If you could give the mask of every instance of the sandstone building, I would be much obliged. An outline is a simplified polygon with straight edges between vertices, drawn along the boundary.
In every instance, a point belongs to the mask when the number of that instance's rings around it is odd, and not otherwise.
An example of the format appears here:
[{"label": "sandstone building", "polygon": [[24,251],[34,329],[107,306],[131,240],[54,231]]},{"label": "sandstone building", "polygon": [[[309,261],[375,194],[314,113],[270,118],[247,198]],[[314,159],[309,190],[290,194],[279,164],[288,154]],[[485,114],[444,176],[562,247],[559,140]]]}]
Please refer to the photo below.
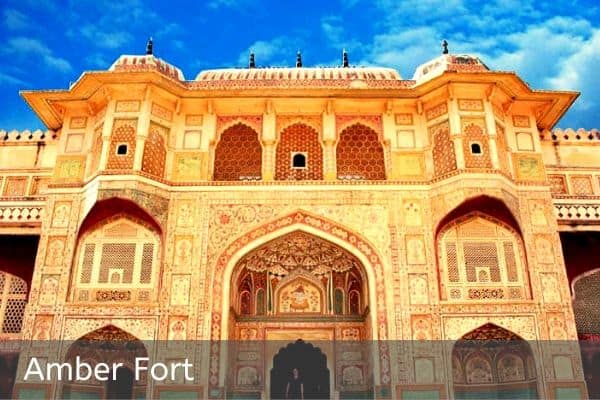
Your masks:
[{"label": "sandstone building", "polygon": [[[318,394],[332,398],[462,398],[488,392],[510,397],[581,398],[598,391],[593,382],[600,379],[600,354],[593,351],[598,332],[600,257],[595,253],[600,219],[600,131],[552,130],[579,93],[532,89],[514,72],[493,71],[474,56],[445,54],[420,66],[411,81],[402,78],[395,69],[371,67],[297,68],[245,68],[202,71],[192,80],[185,80],[182,71],[151,54],[120,57],[108,71],[85,72],[68,90],[23,91],[23,98],[48,127],[49,131],[0,132],[0,334],[3,344],[0,370],[13,371],[0,382],[2,396],[111,398],[111,385],[26,382],[18,377],[26,354],[62,361],[76,352],[61,342],[93,337],[137,340],[206,342],[192,351],[158,351],[153,355],[172,363],[191,356],[199,379],[192,384],[152,382],[132,383],[130,398],[167,397],[174,394],[217,398],[266,398],[281,393],[281,369],[292,353],[314,360],[303,372],[319,383]],[[463,352],[463,341],[479,339],[517,339],[518,348],[504,352],[485,347]],[[225,340],[248,345],[244,351],[223,350]],[[351,350],[355,341],[372,343],[372,351]],[[57,339],[49,350],[39,343]]]}]

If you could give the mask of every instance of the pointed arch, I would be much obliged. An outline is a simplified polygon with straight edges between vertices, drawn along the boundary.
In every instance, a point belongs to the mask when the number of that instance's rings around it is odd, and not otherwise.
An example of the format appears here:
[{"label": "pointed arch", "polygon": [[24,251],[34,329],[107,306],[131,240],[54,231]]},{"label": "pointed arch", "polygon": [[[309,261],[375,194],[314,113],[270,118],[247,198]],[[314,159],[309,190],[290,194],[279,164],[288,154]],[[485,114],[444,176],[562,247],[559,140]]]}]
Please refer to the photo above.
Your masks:
[{"label": "pointed arch", "polygon": [[435,230],[437,270],[440,298],[444,300],[477,300],[488,299],[505,300],[531,298],[530,278],[525,244],[517,221],[502,201],[488,196],[479,196],[463,202],[440,220]]},{"label": "pointed arch", "polygon": [[262,147],[259,132],[243,122],[238,122],[224,129],[219,138],[214,148],[213,167],[213,180],[220,181],[259,180],[262,178]]},{"label": "pointed arch", "polygon": [[88,212],[80,224],[77,237],[78,240],[87,232],[94,228],[99,224],[117,215],[121,215],[125,217],[136,221],[145,225],[156,232],[162,237],[163,235],[163,230],[160,223],[145,209],[135,202],[131,200],[119,197],[113,197],[97,201],[94,205]]},{"label": "pointed arch", "polygon": [[98,201],[83,220],[77,235],[77,244],[72,263],[74,272],[71,277],[68,298],[72,301],[114,301],[118,302],[139,301],[151,301],[157,298],[158,286],[160,282],[163,234],[161,227],[145,210],[132,201],[119,198],[112,198]]},{"label": "pointed arch", "polygon": [[[138,395],[145,392],[147,383],[147,371],[140,371],[139,380],[127,379],[131,373],[136,370],[136,359],[143,357],[148,357],[148,351],[143,342],[133,335],[123,329],[110,323],[85,334],[73,342],[65,352],[64,361],[72,365],[76,365],[76,359],[86,363],[93,369],[98,363],[104,363],[117,370],[108,372],[117,376],[117,382],[110,379],[105,382],[92,379],[88,381],[83,386],[79,381],[62,380],[62,396],[72,398],[93,392],[100,398],[115,398],[115,390],[124,389],[129,393]],[[123,374],[126,370],[129,373]]]},{"label": "pointed arch", "polygon": [[435,234],[437,237],[441,229],[450,222],[472,212],[479,212],[493,217],[509,226],[522,236],[522,231],[517,219],[508,207],[505,202],[498,198],[487,195],[479,195],[465,200],[442,217],[437,224]]},{"label": "pointed arch", "polygon": [[485,323],[462,336],[453,346],[451,357],[453,376],[454,397],[458,399],[478,397],[485,398],[494,394],[496,398],[537,398],[537,376],[535,368],[527,368],[534,363],[534,357],[530,344],[514,332],[492,323]]},{"label": "pointed arch", "polygon": [[384,147],[381,141],[380,135],[372,128],[360,122],[357,122],[347,127],[339,133],[339,137],[336,149],[336,157],[337,175],[338,179],[355,180],[386,180],[385,156]]},{"label": "pointed arch", "polygon": [[[321,144],[319,132],[311,125],[300,120],[284,127],[279,133],[279,140],[277,144],[276,152],[275,180],[319,180],[323,179],[323,149]],[[299,154],[304,156],[305,163],[305,167],[299,168],[294,165],[292,157]]]},{"label": "pointed arch", "polygon": [[[221,361],[221,350],[217,343],[228,338],[230,320],[224,312],[230,305],[231,278],[237,264],[243,256],[268,241],[294,231],[301,231],[318,236],[343,248],[357,257],[364,267],[367,278],[370,311],[368,316],[371,325],[372,339],[387,340],[388,326],[386,310],[386,294],[384,288],[383,264],[381,255],[371,243],[358,234],[331,220],[300,210],[267,222],[239,237],[227,246],[216,261],[212,282],[212,302],[211,341],[216,344],[211,347],[211,359]],[[379,357],[376,361],[375,370],[376,381],[388,381],[389,377],[389,351],[387,346],[378,346]],[[212,386],[217,386],[225,380],[225,370],[217,365],[211,370],[209,378]],[[379,369],[380,364],[386,367]]]}]

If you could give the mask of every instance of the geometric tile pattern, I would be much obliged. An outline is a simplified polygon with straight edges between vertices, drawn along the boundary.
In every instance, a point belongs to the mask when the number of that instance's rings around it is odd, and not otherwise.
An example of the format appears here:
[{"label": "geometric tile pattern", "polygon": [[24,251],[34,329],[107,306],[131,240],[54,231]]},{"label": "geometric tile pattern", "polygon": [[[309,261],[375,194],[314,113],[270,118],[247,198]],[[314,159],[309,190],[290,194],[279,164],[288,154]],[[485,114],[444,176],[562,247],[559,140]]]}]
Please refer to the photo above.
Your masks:
[{"label": "geometric tile pattern", "polygon": [[444,175],[457,169],[456,159],[454,149],[454,144],[450,137],[448,121],[429,128],[430,136],[432,137],[433,147],[434,174],[436,177]]},{"label": "geometric tile pattern", "polygon": [[[107,169],[132,169],[133,165],[136,143],[136,132],[137,120],[116,120],[115,119],[111,136],[109,153],[108,156]],[[117,147],[121,144],[127,144],[127,154],[123,155],[117,155]]]},{"label": "geometric tile pattern", "polygon": [[[300,123],[296,123],[287,127],[281,133],[279,142],[276,149],[276,163],[275,180],[319,180],[323,179],[323,152],[318,133],[310,126]],[[297,152],[306,154],[306,168],[302,169],[296,168],[292,168],[291,162],[292,154]]]},{"label": "geometric tile pattern", "polygon": [[142,163],[142,171],[146,172],[159,178],[164,178],[164,171],[166,156],[166,148],[165,144],[168,133],[167,129],[157,124],[151,123],[149,129],[148,137],[146,138]]},{"label": "geometric tile pattern", "polygon": [[[488,138],[479,124],[475,122],[470,122],[463,121],[463,132],[464,136],[463,141],[463,145],[465,160],[465,166],[468,168],[491,168],[491,163],[488,142]],[[480,154],[473,154],[470,146],[475,143],[480,144]]]},{"label": "geometric tile pattern", "polygon": [[238,123],[226,129],[222,134],[219,141],[215,149],[214,162],[214,181],[260,180],[262,175],[261,171],[262,167],[262,148],[256,131],[242,123]]},{"label": "geometric tile pattern", "polygon": [[338,179],[342,179],[351,180],[355,179],[364,180],[386,180],[384,155],[384,151],[377,134],[374,130],[361,124],[357,123],[345,129],[341,132],[336,151],[337,171],[337,175]]}]

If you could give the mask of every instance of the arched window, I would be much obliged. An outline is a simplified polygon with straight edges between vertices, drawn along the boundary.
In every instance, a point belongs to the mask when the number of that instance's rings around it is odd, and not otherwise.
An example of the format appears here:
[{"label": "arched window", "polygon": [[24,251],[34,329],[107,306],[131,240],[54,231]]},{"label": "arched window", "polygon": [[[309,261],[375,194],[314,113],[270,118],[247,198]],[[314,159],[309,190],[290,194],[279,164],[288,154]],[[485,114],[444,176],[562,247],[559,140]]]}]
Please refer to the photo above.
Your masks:
[{"label": "arched window", "polygon": [[27,303],[27,297],[28,289],[26,281],[21,278],[5,272],[0,271],[0,303],[1,333],[6,334],[12,334],[21,332],[23,318],[25,307]]},{"label": "arched window", "polygon": [[384,154],[383,147],[376,132],[370,128],[360,124],[354,124],[341,132],[336,151],[337,175],[338,179],[347,180],[386,180]]},{"label": "arched window", "polygon": [[275,177],[276,180],[319,180],[323,178],[323,154],[318,132],[313,128],[303,123],[294,123],[283,130],[280,135],[279,141],[276,148]]},{"label": "arched window", "polygon": [[77,264],[77,272],[75,279],[76,294],[72,300],[79,301],[112,301],[149,300],[156,297],[155,287],[158,281],[160,243],[158,234],[146,226],[124,217],[119,217],[95,228],[81,238],[78,245]]},{"label": "arched window", "polygon": [[442,298],[453,300],[465,299],[480,300],[487,299],[508,300],[528,297],[526,287],[527,280],[525,271],[526,265],[521,238],[513,229],[499,221],[480,213],[471,213],[450,223],[443,228],[439,235],[438,248],[439,262],[442,284]]},{"label": "arched window", "polygon": [[258,133],[251,128],[243,124],[239,123],[223,131],[215,149],[214,156],[214,168],[213,177],[215,181],[260,180],[262,175],[261,171],[262,167],[262,147],[260,142]]}]

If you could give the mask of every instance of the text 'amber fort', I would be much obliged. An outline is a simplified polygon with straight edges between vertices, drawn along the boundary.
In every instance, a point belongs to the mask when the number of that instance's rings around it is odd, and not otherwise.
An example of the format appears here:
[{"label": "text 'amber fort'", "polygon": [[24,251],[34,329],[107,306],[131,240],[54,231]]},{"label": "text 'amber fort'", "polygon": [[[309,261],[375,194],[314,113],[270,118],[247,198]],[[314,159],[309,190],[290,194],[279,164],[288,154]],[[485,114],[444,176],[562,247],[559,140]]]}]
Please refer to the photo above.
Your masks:
[{"label": "text 'amber fort'", "polygon": [[[580,94],[576,92],[532,89],[515,72],[493,71],[477,57],[446,52],[421,65],[409,80],[392,68],[351,66],[345,51],[339,67],[306,67],[298,53],[295,67],[257,68],[253,53],[246,68],[205,70],[189,81],[178,68],[153,55],[151,41],[146,55],[121,55],[107,71],[86,71],[68,89],[22,91],[21,96],[49,129],[45,131],[0,131],[0,345],[0,398],[269,398],[282,396],[289,368],[299,361],[307,398],[528,398],[583,399],[600,397],[600,132],[554,128]],[[114,362],[86,353],[85,340],[135,341],[135,354],[169,365],[189,360],[195,380],[133,378],[133,365],[124,360],[116,382],[90,381],[36,381],[22,379],[30,359],[65,363],[79,355],[85,363]],[[183,342],[191,346],[150,349],[150,341]],[[493,343],[517,343],[505,351]]]}]

